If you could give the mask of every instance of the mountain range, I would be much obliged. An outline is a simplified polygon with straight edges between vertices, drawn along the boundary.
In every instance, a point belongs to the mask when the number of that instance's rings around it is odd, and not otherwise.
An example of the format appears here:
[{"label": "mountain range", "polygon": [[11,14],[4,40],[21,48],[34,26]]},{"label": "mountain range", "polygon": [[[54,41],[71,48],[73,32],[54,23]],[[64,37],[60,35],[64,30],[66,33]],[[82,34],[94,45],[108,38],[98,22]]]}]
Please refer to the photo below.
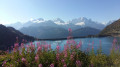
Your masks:
[{"label": "mountain range", "polygon": [[48,26],[57,27],[61,27],[66,29],[71,28],[73,30],[74,30],[85,27],[89,27],[98,29],[102,30],[105,26],[104,24],[94,21],[90,19],[84,18],[86,17],[80,17],[82,18],[73,19],[69,21],[66,22],[59,18],[58,18],[54,20],[45,20],[41,18],[28,21],[29,22],[22,23],[18,22],[13,24],[6,25],[9,26],[11,26],[15,28],[16,29],[20,29],[24,27],[35,26]]},{"label": "mountain range", "polygon": [[29,22],[21,23],[19,22],[12,24],[6,26],[11,26],[15,28],[16,29],[17,29],[24,34],[28,35],[41,39],[46,39],[61,38],[66,38],[68,35],[68,28],[71,28],[73,32],[73,36],[76,37],[76,36],[78,37],[91,35],[95,35],[99,33],[103,28],[104,30],[105,25],[101,23],[94,21],[90,19],[88,19],[84,17],[80,18],[73,19],[71,20],[66,22],[59,18],[58,18],[54,20],[45,20],[41,18],[28,21]]},{"label": "mountain range", "polygon": [[[52,39],[67,38],[68,34],[69,36],[68,28],[71,28],[72,30],[72,36],[75,37],[82,37],[91,35],[108,36],[120,36],[120,19],[115,21],[110,21],[109,23],[105,24],[101,24],[97,22],[92,21],[91,19],[83,18],[74,19],[70,21],[66,22],[65,22],[59,18],[58,18],[54,20],[45,20],[41,18],[37,19],[34,20],[30,21],[29,21],[25,23],[17,22],[17,23],[5,26],[0,24],[0,47],[1,45],[0,49],[2,50],[6,50],[4,49],[11,46],[13,46],[16,41],[16,37],[18,37],[20,43],[21,41],[22,43],[22,39],[24,39],[28,41],[33,41],[36,39],[34,38],[43,39]],[[16,30],[17,28],[19,30]],[[8,27],[11,26],[13,27]],[[15,27],[16,29],[14,29]]]}]

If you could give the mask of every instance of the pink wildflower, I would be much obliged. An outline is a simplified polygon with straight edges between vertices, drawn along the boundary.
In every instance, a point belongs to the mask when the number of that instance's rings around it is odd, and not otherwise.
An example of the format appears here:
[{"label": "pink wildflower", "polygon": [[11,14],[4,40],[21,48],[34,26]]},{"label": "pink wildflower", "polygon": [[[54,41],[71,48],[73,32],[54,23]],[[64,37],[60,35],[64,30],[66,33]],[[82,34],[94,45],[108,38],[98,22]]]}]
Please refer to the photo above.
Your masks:
[{"label": "pink wildflower", "polygon": [[49,50],[51,50],[51,44],[49,44]]},{"label": "pink wildflower", "polygon": [[66,59],[67,55],[67,52],[65,52],[64,56]]},{"label": "pink wildflower", "polygon": [[14,46],[15,49],[18,49],[19,47],[19,43],[15,43]]},{"label": "pink wildflower", "polygon": [[16,50],[17,49],[13,48],[13,52],[16,52]]},{"label": "pink wildflower", "polygon": [[61,54],[57,53],[56,55],[56,59],[59,60],[59,55]]},{"label": "pink wildflower", "polygon": [[37,46],[40,45],[40,42],[37,42]]},{"label": "pink wildflower", "polygon": [[[44,47],[45,51],[48,51],[48,44],[44,44],[46,45],[41,45]],[[45,41],[45,43],[46,43],[46,42]]]},{"label": "pink wildflower", "polygon": [[78,60],[76,60],[76,65],[77,67],[81,67],[81,62]]},{"label": "pink wildflower", "polygon": [[51,64],[50,67],[54,67],[54,64]]},{"label": "pink wildflower", "polygon": [[72,54],[73,55],[77,52],[73,51]]},{"label": "pink wildflower", "polygon": [[92,49],[94,49],[94,46],[92,44]]},{"label": "pink wildflower", "polygon": [[21,43],[21,48],[24,48],[24,43]]},{"label": "pink wildflower", "polygon": [[63,67],[67,67],[66,63],[65,65],[64,63]]},{"label": "pink wildflower", "polygon": [[30,45],[31,51],[34,51],[35,49],[35,45],[33,44],[31,43],[33,42],[29,43],[32,45]]},{"label": "pink wildflower", "polygon": [[43,67],[42,64],[39,64],[38,67]]},{"label": "pink wildflower", "polygon": [[24,58],[22,58],[22,62],[26,62],[26,59]]},{"label": "pink wildflower", "polygon": [[26,45],[27,49],[27,52],[30,52],[29,45]]},{"label": "pink wildflower", "polygon": [[38,45],[37,52],[39,52],[43,49],[41,48],[43,47],[39,46]]},{"label": "pink wildflower", "polygon": [[35,57],[35,61],[38,62],[39,60],[39,56],[37,54]]},{"label": "pink wildflower", "polygon": [[67,39],[68,40],[72,39],[73,37],[72,36],[68,36]]},{"label": "pink wildflower", "polygon": [[74,59],[74,55],[72,53],[70,56],[71,61],[72,60]]},{"label": "pink wildflower", "polygon": [[58,45],[55,47],[57,48],[57,52],[59,52],[60,48],[60,46]]},{"label": "pink wildflower", "polygon": [[70,28],[67,30],[70,32],[72,32],[72,29]]},{"label": "pink wildflower", "polygon": [[64,63],[65,61],[66,60],[62,59],[61,62]]},{"label": "pink wildflower", "polygon": [[94,43],[94,40],[92,43],[92,49],[94,49],[94,45],[93,47]]}]

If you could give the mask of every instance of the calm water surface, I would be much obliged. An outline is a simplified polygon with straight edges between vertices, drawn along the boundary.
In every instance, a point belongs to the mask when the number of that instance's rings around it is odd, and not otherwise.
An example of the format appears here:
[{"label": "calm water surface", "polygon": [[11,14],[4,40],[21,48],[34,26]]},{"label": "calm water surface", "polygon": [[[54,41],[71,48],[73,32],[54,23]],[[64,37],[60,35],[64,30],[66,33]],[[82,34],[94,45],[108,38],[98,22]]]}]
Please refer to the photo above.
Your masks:
[{"label": "calm water surface", "polygon": [[[110,50],[112,46],[113,40],[115,38],[111,37],[103,37],[101,38],[80,38],[74,39],[78,44],[81,40],[82,42],[82,46],[81,50],[83,51],[87,50],[87,49],[90,45],[90,50],[92,48],[92,44],[94,41],[94,46],[93,44],[95,52],[97,52],[97,48],[98,49],[100,45],[100,40],[101,42],[102,51],[103,53],[108,55],[110,52]],[[57,48],[55,47],[59,44],[61,48],[60,50],[63,50],[64,48],[64,43],[65,45],[67,40],[58,40],[56,41],[46,41],[49,45],[50,43],[53,50]],[[118,38],[116,38],[118,43],[116,44],[119,45],[120,44],[119,41],[120,43],[120,38],[116,37]],[[36,44],[38,41],[33,42]],[[41,42],[40,40],[39,42]]]}]

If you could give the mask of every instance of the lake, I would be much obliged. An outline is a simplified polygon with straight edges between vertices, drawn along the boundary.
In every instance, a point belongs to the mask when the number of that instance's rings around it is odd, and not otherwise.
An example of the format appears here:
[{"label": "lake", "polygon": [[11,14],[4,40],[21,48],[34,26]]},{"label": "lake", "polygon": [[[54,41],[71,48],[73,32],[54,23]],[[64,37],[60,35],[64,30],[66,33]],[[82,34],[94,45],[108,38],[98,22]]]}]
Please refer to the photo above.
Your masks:
[{"label": "lake", "polygon": [[[93,44],[94,48],[96,54],[97,50],[100,46],[100,40],[101,42],[102,51],[103,53],[108,55],[110,52],[111,47],[112,49],[112,45],[114,38],[112,37],[102,37],[100,38],[78,38],[74,39],[78,44],[81,40],[82,41],[82,45],[81,50],[83,51],[87,50],[87,49],[89,46],[91,50],[92,46],[92,43],[94,43],[94,46]],[[64,48],[64,43],[65,45],[67,40],[60,40],[52,41],[46,40],[48,41],[44,41],[47,42],[49,44],[51,44],[51,47],[53,50],[57,48],[56,47],[59,43],[60,49],[61,50],[65,49]],[[117,43],[118,47],[120,43],[118,42],[120,42],[120,38],[116,37],[117,41]],[[37,41],[33,42],[36,44],[38,41]],[[41,41],[39,41],[39,42],[43,42]]]}]

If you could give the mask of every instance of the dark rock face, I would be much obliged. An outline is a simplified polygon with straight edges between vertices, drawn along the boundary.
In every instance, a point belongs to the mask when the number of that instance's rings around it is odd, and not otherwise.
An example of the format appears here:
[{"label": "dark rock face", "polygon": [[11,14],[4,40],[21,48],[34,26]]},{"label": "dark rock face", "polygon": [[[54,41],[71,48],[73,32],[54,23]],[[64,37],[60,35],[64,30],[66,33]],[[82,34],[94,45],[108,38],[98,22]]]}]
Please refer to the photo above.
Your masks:
[{"label": "dark rock face", "polygon": [[29,41],[33,41],[36,39],[34,38],[23,34],[17,30],[13,29],[15,28],[9,27],[5,27],[5,26],[0,24],[0,50],[5,50],[9,48],[7,47],[13,46],[16,41],[16,37],[18,37],[19,42],[22,42],[23,39]]}]

